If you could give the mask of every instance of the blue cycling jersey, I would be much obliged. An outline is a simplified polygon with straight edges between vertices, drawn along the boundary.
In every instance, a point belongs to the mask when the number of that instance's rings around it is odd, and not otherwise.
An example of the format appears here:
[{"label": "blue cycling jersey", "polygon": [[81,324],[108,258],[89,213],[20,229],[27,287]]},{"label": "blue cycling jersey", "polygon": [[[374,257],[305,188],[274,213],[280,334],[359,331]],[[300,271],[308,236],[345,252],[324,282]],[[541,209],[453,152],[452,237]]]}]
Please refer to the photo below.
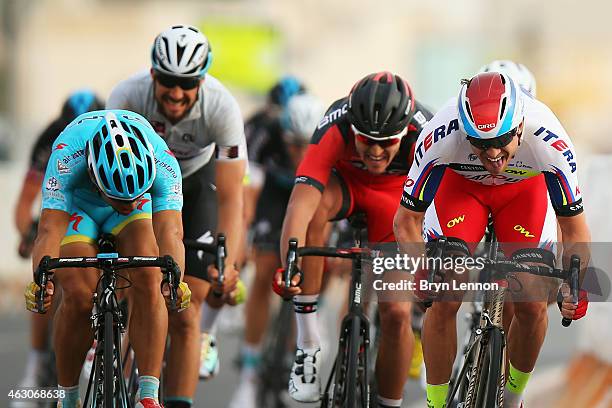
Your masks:
[{"label": "blue cycling jersey", "polygon": [[[102,206],[107,206],[88,174],[85,152],[87,142],[93,135],[99,124],[108,110],[90,112],[80,115],[67,126],[54,142],[52,153],[49,160],[42,189],[42,208],[60,210],[71,213],[74,198],[98,204]],[[181,210],[183,204],[181,171],[177,161],[162,138],[153,131],[146,135],[149,142],[153,147],[154,151],[156,170],[156,177],[149,192],[151,196],[153,213],[164,210]],[[125,115],[131,119],[139,120],[152,127],[142,116],[130,111],[122,110],[112,110],[117,116]]]}]

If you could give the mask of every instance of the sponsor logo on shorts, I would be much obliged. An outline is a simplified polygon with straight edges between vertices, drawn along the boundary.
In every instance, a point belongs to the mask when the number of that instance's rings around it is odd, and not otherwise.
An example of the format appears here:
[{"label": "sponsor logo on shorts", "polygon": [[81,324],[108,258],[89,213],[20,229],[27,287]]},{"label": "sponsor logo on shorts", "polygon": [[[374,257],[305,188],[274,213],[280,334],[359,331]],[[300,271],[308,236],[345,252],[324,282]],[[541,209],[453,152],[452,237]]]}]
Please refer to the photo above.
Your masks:
[{"label": "sponsor logo on shorts", "polygon": [[72,227],[73,231],[78,232],[79,230],[79,225],[80,223],[83,219],[83,217],[79,215],[75,212],[76,213],[72,213],[69,220],[71,222],[73,222]]},{"label": "sponsor logo on shorts", "polygon": [[517,224],[517,225],[514,226],[514,230],[518,232],[528,238],[536,237],[527,230],[522,226]]},{"label": "sponsor logo on shorts", "polygon": [[453,218],[447,222],[447,226],[448,228],[452,228],[465,220],[465,215],[461,215],[461,216]]}]

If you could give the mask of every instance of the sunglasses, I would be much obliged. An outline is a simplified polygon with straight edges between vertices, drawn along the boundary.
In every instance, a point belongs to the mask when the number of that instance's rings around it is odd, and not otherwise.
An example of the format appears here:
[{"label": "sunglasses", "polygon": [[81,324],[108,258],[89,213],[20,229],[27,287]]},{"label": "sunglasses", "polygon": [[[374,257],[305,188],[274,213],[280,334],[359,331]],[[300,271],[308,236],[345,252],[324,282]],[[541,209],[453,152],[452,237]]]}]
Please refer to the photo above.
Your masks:
[{"label": "sunglasses", "polygon": [[492,139],[483,139],[468,137],[467,138],[470,144],[480,150],[486,150],[490,148],[500,149],[508,145],[518,133],[518,126],[510,131],[502,135]]},{"label": "sunglasses", "polygon": [[197,77],[180,77],[164,74],[159,72],[155,72],[154,77],[157,82],[164,87],[169,88],[173,88],[177,86],[184,90],[192,90],[200,85],[201,78]]},{"label": "sunglasses", "polygon": [[401,142],[402,138],[406,135],[408,131],[407,127],[396,135],[389,136],[382,139],[376,139],[366,134],[359,131],[355,126],[351,125],[351,128],[355,135],[357,140],[366,145],[369,146],[379,145],[382,148],[384,148],[395,145]]}]

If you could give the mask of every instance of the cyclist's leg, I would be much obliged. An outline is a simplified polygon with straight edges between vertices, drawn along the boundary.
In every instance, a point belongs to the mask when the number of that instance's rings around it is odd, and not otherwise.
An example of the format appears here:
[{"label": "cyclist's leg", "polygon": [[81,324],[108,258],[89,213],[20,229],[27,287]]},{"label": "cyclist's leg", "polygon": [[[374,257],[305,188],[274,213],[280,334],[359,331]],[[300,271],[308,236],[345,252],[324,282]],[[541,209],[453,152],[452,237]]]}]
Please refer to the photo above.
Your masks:
[{"label": "cyclist's leg", "polygon": [[[178,401],[187,402],[192,401],[198,383],[201,362],[202,340],[210,341],[202,332],[210,332],[221,304],[202,306],[210,292],[206,274],[206,266],[215,262],[213,256],[197,251],[187,250],[185,254],[185,273],[184,280],[192,290],[190,307],[180,313],[169,313],[169,333],[171,341],[166,357],[166,364],[164,380],[165,392],[165,401]],[[217,221],[217,200],[214,188],[214,163],[210,163],[183,181],[184,204],[182,214],[183,219],[184,237],[211,244],[214,240]],[[206,324],[201,325],[202,309],[207,309]],[[210,344],[203,344],[207,348]],[[213,363],[218,364],[215,358]],[[217,353],[215,348],[212,352]]]},{"label": "cyclist's leg", "polygon": [[[508,407],[519,406],[529,376],[534,367],[547,331],[547,307],[548,295],[552,287],[559,286],[555,280],[524,274],[517,274],[516,278],[522,287],[521,292],[511,295],[514,302],[514,316],[508,334],[508,353],[510,364],[510,377],[506,392]],[[523,181],[516,186],[514,195],[500,210],[494,211],[495,230],[500,242],[504,242],[504,251],[509,255],[517,249],[532,247],[550,247],[546,249],[554,250],[552,243],[556,242],[557,223],[542,176]],[[530,202],[530,211],[521,211],[525,202]]]},{"label": "cyclist's leg", "polygon": [[[465,241],[469,244],[478,242],[482,236],[488,219],[489,211],[476,196],[470,193],[482,186],[467,180],[454,172],[447,170],[444,176],[435,198],[426,213],[423,228],[423,234],[427,241],[432,241],[442,235],[459,238]],[[436,408],[444,403],[457,347],[456,322],[456,314],[461,304],[459,301],[440,301],[435,303],[427,310],[424,320],[422,332],[422,341],[427,381],[427,394]]]},{"label": "cyclist's leg", "polygon": [[[296,360],[292,367],[289,384],[290,395],[295,399],[302,402],[311,402],[318,401],[320,397],[321,342],[320,338],[317,313],[318,299],[321,286],[323,270],[323,257],[305,257],[302,261],[302,266],[304,273],[304,278],[301,285],[302,293],[293,298],[296,315],[297,337],[297,345]],[[305,246],[323,246],[327,238],[326,227],[330,220],[336,216],[347,216],[352,206],[350,192],[337,173],[332,173],[323,194],[319,205],[308,227]]]},{"label": "cyclist's leg", "polygon": [[[95,291],[97,281],[99,275],[97,271],[89,268],[81,269],[67,268],[56,270],[54,276],[55,284],[62,289],[62,297],[54,318],[54,349],[56,356],[56,362],[58,385],[70,389],[69,398],[64,400],[64,406],[72,406],[78,398],[78,386],[79,376],[85,356],[93,341],[93,333],[91,329],[92,296]],[[98,233],[98,226],[89,215],[79,209],[74,210],[67,232],[60,249],[60,257],[79,257],[94,256],[97,252],[95,245],[95,239]]]}]

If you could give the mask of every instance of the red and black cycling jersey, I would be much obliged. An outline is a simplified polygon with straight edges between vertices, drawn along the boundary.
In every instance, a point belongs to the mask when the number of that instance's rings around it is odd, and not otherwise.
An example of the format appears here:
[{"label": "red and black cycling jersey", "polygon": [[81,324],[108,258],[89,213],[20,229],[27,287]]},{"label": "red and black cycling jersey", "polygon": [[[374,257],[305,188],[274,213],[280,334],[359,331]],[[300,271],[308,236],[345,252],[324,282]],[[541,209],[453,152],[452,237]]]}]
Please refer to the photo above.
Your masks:
[{"label": "red and black cycling jersey", "polygon": [[[334,102],[329,108],[314,133],[305,155],[296,173],[295,184],[302,183],[311,185],[322,192],[327,184],[331,170],[340,162],[350,163],[354,167],[366,171],[366,165],[359,157],[355,147],[355,138],[348,119],[348,96]],[[385,171],[385,175],[406,175],[410,168],[414,154],[413,147],[423,127],[433,115],[430,111],[423,107],[419,102],[415,102],[415,113],[408,126],[408,134],[403,137],[399,150]]]},{"label": "red and black cycling jersey", "polygon": [[71,118],[60,116],[51,123],[48,126],[38,137],[31,151],[29,168],[27,177],[42,178],[46,170],[49,158],[52,152],[53,144],[59,135],[71,121]]}]

